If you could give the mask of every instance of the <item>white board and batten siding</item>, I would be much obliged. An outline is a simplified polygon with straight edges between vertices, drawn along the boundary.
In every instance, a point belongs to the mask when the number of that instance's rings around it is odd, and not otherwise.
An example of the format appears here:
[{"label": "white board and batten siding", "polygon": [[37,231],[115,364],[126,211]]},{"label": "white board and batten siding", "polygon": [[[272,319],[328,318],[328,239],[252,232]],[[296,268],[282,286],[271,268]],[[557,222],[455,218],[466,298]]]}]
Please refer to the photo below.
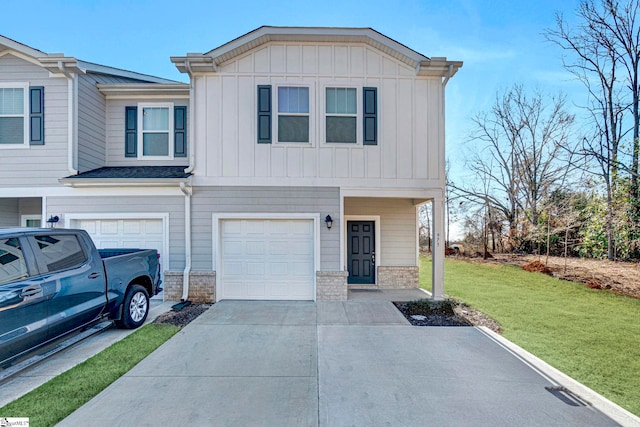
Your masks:
[{"label": "white board and batten siding", "polygon": [[[373,188],[437,188],[444,174],[444,140],[441,78],[416,77],[415,69],[365,45],[292,44],[272,42],[258,48],[239,58],[220,65],[217,72],[194,77],[196,126],[196,174],[194,178],[197,185],[240,185],[257,176],[264,185],[328,185]],[[378,91],[378,144],[373,146],[339,143],[328,144],[324,142],[324,95],[325,87],[357,87],[361,103],[361,87],[376,87]],[[272,84],[274,97],[277,85],[306,85],[310,91],[310,144],[277,143],[277,130],[274,124],[272,144],[257,144],[256,129],[257,85]],[[277,123],[277,112],[273,112],[272,121]]]},{"label": "white board and batten siding", "polygon": [[59,178],[69,175],[68,163],[68,80],[63,77],[52,77],[47,70],[21,57],[9,53],[0,57],[0,83],[12,82],[21,83],[26,83],[30,86],[44,86],[45,137],[45,144],[37,146],[22,146],[18,148],[8,148],[4,147],[0,149],[0,181],[3,187],[26,187],[57,186]]}]

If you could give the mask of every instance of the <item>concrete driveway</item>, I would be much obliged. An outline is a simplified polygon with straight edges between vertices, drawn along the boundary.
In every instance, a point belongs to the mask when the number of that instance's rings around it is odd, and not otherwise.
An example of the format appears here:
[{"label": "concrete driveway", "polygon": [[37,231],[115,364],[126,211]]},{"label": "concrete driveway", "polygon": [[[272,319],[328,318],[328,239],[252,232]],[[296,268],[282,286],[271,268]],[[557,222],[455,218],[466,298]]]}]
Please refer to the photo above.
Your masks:
[{"label": "concrete driveway", "polygon": [[456,426],[464,425],[521,426],[609,426],[618,424],[588,403],[575,398],[572,393],[552,388],[558,386],[478,329],[470,327],[411,327],[391,303],[384,301],[351,300],[347,302],[255,302],[225,301],[216,304],[111,386],[62,422],[61,426],[156,426],[160,425],[215,426]]}]

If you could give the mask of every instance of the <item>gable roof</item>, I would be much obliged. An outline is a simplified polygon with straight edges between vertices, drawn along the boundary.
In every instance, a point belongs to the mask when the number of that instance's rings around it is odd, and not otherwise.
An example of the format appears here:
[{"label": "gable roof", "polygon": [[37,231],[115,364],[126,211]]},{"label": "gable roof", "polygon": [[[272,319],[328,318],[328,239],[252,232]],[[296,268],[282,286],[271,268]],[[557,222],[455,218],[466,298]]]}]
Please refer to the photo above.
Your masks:
[{"label": "gable roof", "polygon": [[102,65],[80,60],[73,57],[66,56],[62,53],[47,53],[24,44],[7,37],[0,35],[0,56],[10,53],[16,53],[43,67],[52,73],[57,74],[61,73],[64,74],[74,73],[78,74],[93,73],[107,74],[137,80],[141,82],[158,83],[178,83],[175,81],[140,73]]},{"label": "gable roof", "polygon": [[439,57],[430,58],[417,52],[371,28],[312,27],[283,27],[263,26],[205,53],[189,53],[185,56],[170,57],[180,72],[191,74],[195,72],[213,72],[217,71],[217,66],[269,42],[309,42],[362,43],[368,45],[416,69],[417,75],[428,75],[450,77],[462,66],[462,61],[449,61],[445,58]]}]

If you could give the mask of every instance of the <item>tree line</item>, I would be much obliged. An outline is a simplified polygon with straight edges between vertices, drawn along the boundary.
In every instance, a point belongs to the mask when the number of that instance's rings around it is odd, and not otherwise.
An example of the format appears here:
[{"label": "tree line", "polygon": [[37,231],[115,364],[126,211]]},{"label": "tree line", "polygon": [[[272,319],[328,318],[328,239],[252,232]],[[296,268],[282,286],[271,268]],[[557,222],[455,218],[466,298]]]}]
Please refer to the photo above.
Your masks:
[{"label": "tree line", "polygon": [[575,11],[577,23],[571,26],[563,15],[557,13],[554,26],[544,31],[546,39],[562,49],[562,65],[582,83],[586,100],[579,105],[578,113],[572,113],[566,95],[546,93],[539,89],[529,90],[520,84],[497,93],[490,109],[472,116],[468,144],[470,155],[465,168],[474,178],[463,183],[447,181],[447,213],[449,217],[464,216],[465,241],[492,251],[516,251],[615,259],[640,259],[640,188],[638,179],[640,150],[640,25],[637,21],[640,0],[583,0]]}]

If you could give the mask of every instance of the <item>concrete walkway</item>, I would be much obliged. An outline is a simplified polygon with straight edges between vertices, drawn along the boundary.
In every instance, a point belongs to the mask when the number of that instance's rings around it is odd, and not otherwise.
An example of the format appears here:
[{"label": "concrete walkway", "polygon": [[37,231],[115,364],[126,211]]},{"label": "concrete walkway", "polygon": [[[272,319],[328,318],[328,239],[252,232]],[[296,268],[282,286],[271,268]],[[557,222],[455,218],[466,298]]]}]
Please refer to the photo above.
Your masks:
[{"label": "concrete walkway", "polygon": [[[252,302],[224,301],[216,304],[103,392],[62,422],[61,426],[146,426],[169,425],[208,426],[455,426],[465,425],[517,426],[610,426],[619,424],[540,373],[480,329],[468,327],[411,327],[390,302],[353,299],[346,302]],[[610,413],[626,426],[636,421],[612,404]]]}]

